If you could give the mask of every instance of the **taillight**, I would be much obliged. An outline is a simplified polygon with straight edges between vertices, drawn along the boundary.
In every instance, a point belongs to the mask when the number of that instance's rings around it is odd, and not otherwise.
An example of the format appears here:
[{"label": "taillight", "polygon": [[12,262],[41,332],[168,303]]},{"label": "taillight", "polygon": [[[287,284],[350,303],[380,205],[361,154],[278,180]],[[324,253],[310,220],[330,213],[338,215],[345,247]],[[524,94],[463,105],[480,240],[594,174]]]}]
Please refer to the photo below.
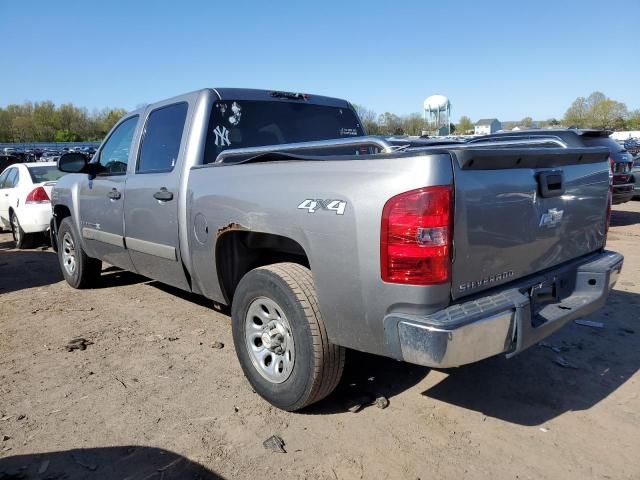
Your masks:
[{"label": "taillight", "polygon": [[387,201],[383,209],[381,231],[381,275],[384,282],[420,285],[429,285],[447,282],[450,276],[451,262],[452,216],[453,190],[451,186],[434,186],[406,192],[396,196]]},{"label": "taillight", "polygon": [[29,204],[36,203],[49,203],[50,201],[49,197],[45,190],[41,185],[30,192],[26,198],[25,203]]}]

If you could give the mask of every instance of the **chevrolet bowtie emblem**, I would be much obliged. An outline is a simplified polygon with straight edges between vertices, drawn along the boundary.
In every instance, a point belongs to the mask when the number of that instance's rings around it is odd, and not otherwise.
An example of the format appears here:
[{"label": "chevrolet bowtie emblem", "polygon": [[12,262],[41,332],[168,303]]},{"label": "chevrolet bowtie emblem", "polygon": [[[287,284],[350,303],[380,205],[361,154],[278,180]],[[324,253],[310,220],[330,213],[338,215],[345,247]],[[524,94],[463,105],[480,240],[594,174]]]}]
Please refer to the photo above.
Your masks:
[{"label": "chevrolet bowtie emblem", "polygon": [[555,209],[550,209],[545,213],[543,213],[540,219],[539,227],[552,227],[558,225],[562,221],[564,210],[559,210]]}]

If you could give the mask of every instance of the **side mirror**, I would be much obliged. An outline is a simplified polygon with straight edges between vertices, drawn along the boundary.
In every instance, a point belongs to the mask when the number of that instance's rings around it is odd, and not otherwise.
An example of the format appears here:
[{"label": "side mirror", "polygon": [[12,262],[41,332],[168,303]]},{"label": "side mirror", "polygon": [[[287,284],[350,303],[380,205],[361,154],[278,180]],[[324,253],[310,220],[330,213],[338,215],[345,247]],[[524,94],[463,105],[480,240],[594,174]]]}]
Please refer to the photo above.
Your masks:
[{"label": "side mirror", "polygon": [[89,162],[87,158],[84,154],[77,152],[71,152],[63,154],[59,157],[57,164],[57,168],[61,171],[67,173],[87,173],[87,166]]}]

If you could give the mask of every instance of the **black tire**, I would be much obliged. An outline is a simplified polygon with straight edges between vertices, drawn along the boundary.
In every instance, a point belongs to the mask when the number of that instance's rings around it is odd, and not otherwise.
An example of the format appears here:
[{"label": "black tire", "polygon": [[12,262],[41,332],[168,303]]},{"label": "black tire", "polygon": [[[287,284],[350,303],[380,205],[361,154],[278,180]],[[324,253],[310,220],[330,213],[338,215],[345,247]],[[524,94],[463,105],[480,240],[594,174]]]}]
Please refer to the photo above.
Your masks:
[{"label": "black tire", "polygon": [[[88,257],[82,248],[79,237],[73,224],[70,217],[63,219],[58,230],[58,256],[60,265],[64,278],[71,287],[78,289],[88,288],[94,285],[101,274],[102,264],[100,260]],[[73,256],[73,268],[71,268],[70,256]],[[65,240],[71,240],[68,242],[65,245]]]},{"label": "black tire", "polygon": [[11,230],[15,244],[15,248],[20,249],[30,248],[33,243],[33,235],[25,233],[20,224],[17,215],[12,211],[10,217],[11,226]]},{"label": "black tire", "polygon": [[[303,266],[292,263],[279,263],[254,269],[246,274],[239,283],[234,295],[232,307],[232,327],[234,343],[237,355],[245,375],[256,392],[274,406],[287,411],[296,411],[327,397],[338,384],[343,372],[345,360],[345,349],[329,342],[319,306],[311,271]],[[275,302],[287,318],[295,346],[295,359],[289,376],[282,383],[274,383],[263,376],[253,362],[246,335],[247,314],[252,303],[261,298],[266,298]]]}]

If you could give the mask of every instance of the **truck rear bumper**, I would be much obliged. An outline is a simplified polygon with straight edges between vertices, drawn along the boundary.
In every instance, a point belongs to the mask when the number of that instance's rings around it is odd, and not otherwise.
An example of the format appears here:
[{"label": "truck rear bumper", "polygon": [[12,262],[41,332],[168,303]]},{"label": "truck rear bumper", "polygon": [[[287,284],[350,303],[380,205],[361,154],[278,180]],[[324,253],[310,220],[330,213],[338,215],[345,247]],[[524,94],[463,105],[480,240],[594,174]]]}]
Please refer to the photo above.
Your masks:
[{"label": "truck rear bumper", "polygon": [[[393,313],[384,317],[385,341],[389,352],[394,358],[416,364],[439,368],[454,367],[474,362],[503,353],[510,357],[537,343],[570,321],[592,313],[603,306],[620,273],[623,262],[623,256],[615,252],[605,251],[540,274],[493,293],[457,304],[427,316],[408,315]],[[533,292],[541,290],[553,292],[551,301],[547,295],[542,302]]]}]

